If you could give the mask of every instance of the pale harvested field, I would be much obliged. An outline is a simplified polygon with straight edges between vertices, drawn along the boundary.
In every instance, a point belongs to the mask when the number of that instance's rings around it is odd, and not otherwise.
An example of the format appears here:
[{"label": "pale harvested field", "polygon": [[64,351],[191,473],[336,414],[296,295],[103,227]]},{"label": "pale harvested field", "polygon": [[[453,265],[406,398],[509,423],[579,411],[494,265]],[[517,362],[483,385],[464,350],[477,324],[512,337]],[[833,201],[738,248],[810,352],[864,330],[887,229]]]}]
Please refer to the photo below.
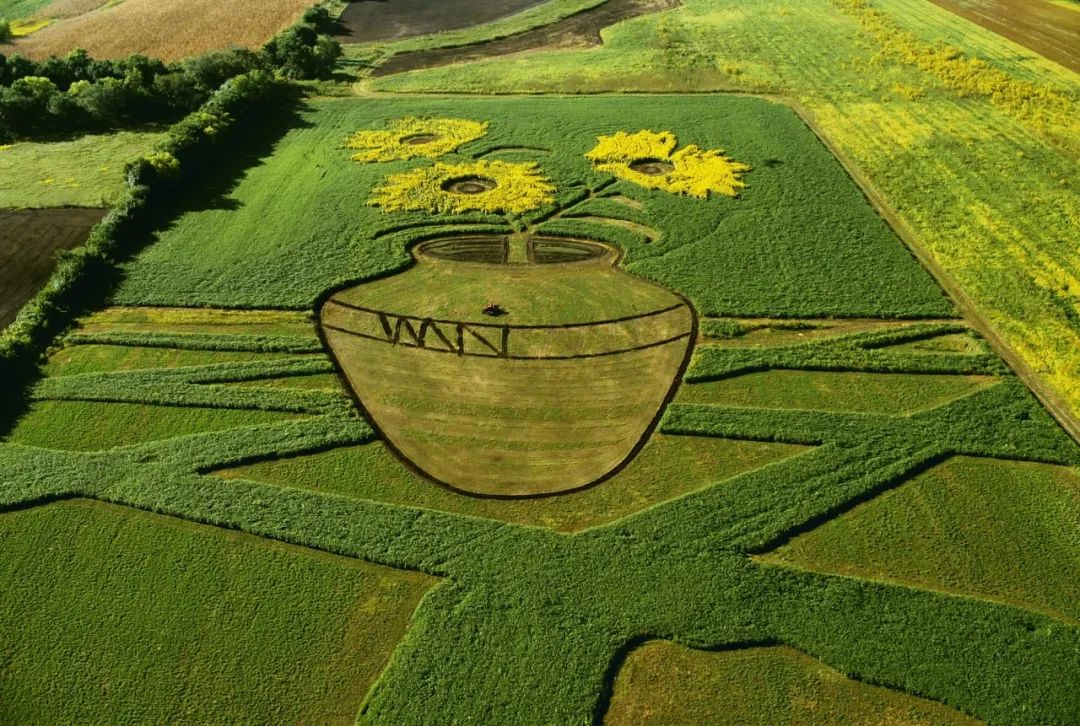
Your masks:
[{"label": "pale harvested field", "polygon": [[[0,46],[0,52],[9,53],[16,52],[34,58],[64,54],[77,47],[84,48],[97,58],[117,58],[139,53],[168,60],[175,60],[207,51],[235,46],[256,48],[278,32],[293,23],[310,4],[310,0],[271,0],[255,3],[238,0],[126,0],[118,5],[105,7],[64,19],[13,44]],[[49,7],[38,14],[52,15],[53,9],[62,9],[66,15],[88,6],[87,0],[61,0],[63,6]]]}]

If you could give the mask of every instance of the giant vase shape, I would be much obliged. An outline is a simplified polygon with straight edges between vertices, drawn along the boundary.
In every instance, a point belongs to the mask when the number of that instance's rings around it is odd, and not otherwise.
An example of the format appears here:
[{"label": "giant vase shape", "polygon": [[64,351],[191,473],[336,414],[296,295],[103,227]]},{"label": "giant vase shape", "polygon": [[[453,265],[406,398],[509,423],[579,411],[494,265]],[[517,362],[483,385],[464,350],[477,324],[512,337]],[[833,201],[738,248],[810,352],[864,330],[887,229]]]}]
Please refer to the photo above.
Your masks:
[{"label": "giant vase shape", "polygon": [[414,264],[398,274],[341,289],[327,299],[318,312],[323,333],[339,369],[366,415],[392,448],[409,466],[440,484],[468,494],[493,497],[545,496],[601,483],[627,464],[645,443],[681,379],[696,336],[696,316],[686,300],[666,289],[618,269],[618,251],[595,240],[510,235],[442,238],[421,243],[413,249]]}]

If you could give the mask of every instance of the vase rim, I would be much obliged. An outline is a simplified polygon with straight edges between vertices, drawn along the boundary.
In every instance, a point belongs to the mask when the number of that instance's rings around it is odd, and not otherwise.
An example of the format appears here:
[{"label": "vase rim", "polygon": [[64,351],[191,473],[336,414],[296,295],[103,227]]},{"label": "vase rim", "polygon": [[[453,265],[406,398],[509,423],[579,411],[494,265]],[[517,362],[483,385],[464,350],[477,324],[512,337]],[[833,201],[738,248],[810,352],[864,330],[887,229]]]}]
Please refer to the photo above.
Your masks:
[{"label": "vase rim", "polygon": [[[447,263],[498,268],[515,267],[523,268],[534,267],[600,265],[613,265],[621,258],[621,251],[611,244],[590,238],[552,235],[533,235],[487,234],[479,233],[441,236],[421,242],[412,248],[412,256],[421,262]],[[516,238],[524,243],[523,247],[515,246]]]}]

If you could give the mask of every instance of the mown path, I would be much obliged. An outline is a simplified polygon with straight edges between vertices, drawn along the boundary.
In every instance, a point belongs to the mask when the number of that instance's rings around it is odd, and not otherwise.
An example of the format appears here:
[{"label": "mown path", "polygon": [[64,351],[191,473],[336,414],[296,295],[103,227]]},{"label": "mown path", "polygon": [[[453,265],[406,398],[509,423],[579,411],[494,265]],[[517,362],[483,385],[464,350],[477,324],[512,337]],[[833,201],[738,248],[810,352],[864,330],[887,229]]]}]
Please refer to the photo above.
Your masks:
[{"label": "mown path", "polygon": [[[672,404],[660,429],[670,435],[714,436],[815,446],[812,450],[611,523],[570,535],[443,512],[361,500],[241,480],[222,481],[205,473],[222,467],[370,441],[375,432],[354,413],[343,394],[262,388],[225,388],[224,384],[325,369],[325,360],[286,359],[47,378],[32,394],[37,400],[142,400],[149,403],[306,412],[302,419],[89,453],[62,452],[0,444],[0,509],[9,510],[74,496],[104,500],[446,578],[421,603],[409,631],[362,707],[361,722],[592,722],[603,717],[621,654],[645,638],[664,638],[704,649],[784,642],[862,680],[935,699],[986,720],[1013,723],[1061,722],[1080,717],[1075,699],[1080,674],[1069,667],[1080,644],[1080,628],[1031,611],[983,600],[757,563],[751,557],[886,490],[954,454],[1080,465],[1080,450],[1014,378],[914,416],[748,409],[696,404]],[[767,360],[760,350],[718,349],[698,365],[700,377],[724,376],[748,367],[788,367],[801,355],[814,369],[879,367],[889,355],[915,371],[955,369],[956,374],[993,365],[986,355],[890,354],[872,332],[777,348]],[[222,346],[221,336],[187,335],[143,344]],[[248,336],[234,336],[233,347],[267,345]],[[913,325],[907,337],[938,333]]]}]

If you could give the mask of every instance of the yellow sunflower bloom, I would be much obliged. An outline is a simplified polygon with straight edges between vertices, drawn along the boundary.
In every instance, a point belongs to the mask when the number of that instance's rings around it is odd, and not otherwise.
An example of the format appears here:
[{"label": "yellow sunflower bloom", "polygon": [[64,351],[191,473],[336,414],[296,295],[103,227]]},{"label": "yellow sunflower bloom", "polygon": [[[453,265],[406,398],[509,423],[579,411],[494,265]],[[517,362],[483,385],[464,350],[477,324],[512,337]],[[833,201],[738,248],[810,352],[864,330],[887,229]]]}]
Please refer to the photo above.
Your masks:
[{"label": "yellow sunflower bloom", "polygon": [[735,198],[741,189],[747,186],[739,175],[751,170],[751,166],[726,158],[721,150],[706,150],[692,144],[676,151],[677,137],[671,132],[656,132],[644,130],[635,133],[619,132],[609,136],[600,136],[595,148],[585,155],[597,169],[647,188],[705,199],[712,192]]},{"label": "yellow sunflower bloom", "polygon": [[380,207],[387,211],[426,211],[438,213],[460,213],[472,211],[521,214],[554,202],[554,188],[534,163],[513,163],[482,160],[463,164],[449,164],[437,163],[432,166],[420,167],[389,176],[383,186],[375,190],[369,204]]},{"label": "yellow sunflower bloom", "polygon": [[435,158],[454,151],[464,144],[482,137],[486,132],[488,123],[464,119],[444,118],[423,118],[410,116],[390,121],[386,130],[359,130],[345,142],[345,148],[359,150],[350,158],[359,162],[381,162],[410,159],[420,157]]}]

